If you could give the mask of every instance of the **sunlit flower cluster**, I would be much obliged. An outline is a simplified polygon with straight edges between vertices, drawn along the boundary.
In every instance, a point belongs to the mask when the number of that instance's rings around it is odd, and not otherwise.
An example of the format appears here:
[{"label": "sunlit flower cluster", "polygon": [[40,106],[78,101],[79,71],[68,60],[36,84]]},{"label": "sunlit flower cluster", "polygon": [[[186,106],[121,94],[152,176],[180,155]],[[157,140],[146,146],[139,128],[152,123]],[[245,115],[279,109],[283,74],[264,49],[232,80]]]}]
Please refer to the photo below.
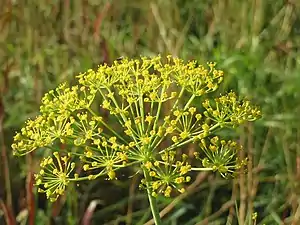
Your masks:
[{"label": "sunlit flower cluster", "polygon": [[[248,121],[253,121],[260,117],[260,111],[248,101],[241,100],[232,92],[214,99],[205,100],[205,95],[218,89],[224,75],[223,71],[215,69],[216,63],[209,63],[205,66],[192,61],[186,63],[182,60],[171,56],[164,58],[157,56],[131,60],[126,58],[116,61],[111,65],[101,65],[95,70],[90,70],[77,76],[79,85],[69,87],[64,83],[54,90],[49,91],[43,98],[40,110],[41,114],[34,119],[29,119],[21,130],[15,135],[12,147],[15,155],[24,155],[38,148],[56,150],[53,157],[47,157],[41,161],[41,171],[36,176],[36,182],[40,187],[40,191],[46,192],[47,197],[54,200],[65,191],[67,185],[72,181],[92,180],[102,176],[109,180],[117,179],[119,169],[130,166],[139,167],[142,176],[141,187],[150,190],[153,196],[160,194],[171,196],[172,189],[183,193],[185,184],[190,181],[189,172],[197,169],[187,162],[187,156],[179,154],[187,144],[194,144],[198,146],[195,159],[196,166],[200,164],[202,168],[220,172],[224,176],[235,173],[243,163],[237,159],[237,152],[241,149],[235,142],[220,140],[216,137],[210,139],[211,134],[224,127],[235,127]],[[63,152],[58,150],[58,146],[62,144],[66,146],[66,156],[60,156]],[[74,174],[75,160],[82,169],[80,174]],[[207,156],[202,157],[201,151]]]},{"label": "sunlit flower cluster", "polygon": [[187,158],[187,155],[183,154],[180,160],[176,161],[176,151],[166,151],[160,155],[161,160],[156,159],[154,162],[148,161],[142,166],[147,169],[145,172],[151,177],[151,181],[148,181],[145,179],[142,180],[141,187],[145,187],[150,189],[153,196],[157,196],[157,194],[162,194],[167,197],[170,197],[171,191],[175,189],[182,193],[185,191],[183,184],[189,182],[192,178],[186,174],[191,170],[191,165],[186,162]]},{"label": "sunlit flower cluster", "polygon": [[[202,139],[200,143],[200,147],[204,152],[206,156],[202,160],[203,167],[210,168],[214,171],[218,171],[224,177],[233,176],[238,170],[241,166],[245,165],[246,159],[239,159],[238,152],[242,150],[242,146],[233,141],[229,140],[230,141],[221,140],[217,135],[209,140],[209,144],[205,139]],[[197,157],[196,158],[200,159],[198,151],[193,154]]]},{"label": "sunlit flower cluster", "polygon": [[211,101],[207,99],[207,100],[203,102],[203,105],[206,110],[205,112],[205,116],[211,119],[220,124],[221,127],[226,126],[235,127],[247,121],[253,121],[260,117],[261,113],[259,109],[251,105],[250,101],[244,100],[239,100],[235,93],[231,92],[226,95],[221,96],[215,99],[212,105]]},{"label": "sunlit flower cluster", "polygon": [[52,201],[55,201],[59,196],[63,194],[67,186],[70,181],[70,176],[73,171],[75,167],[75,163],[70,161],[70,154],[64,156],[60,156],[57,151],[53,153],[53,157],[47,157],[42,160],[40,164],[41,169],[39,173],[35,175],[36,184],[40,186],[37,192],[45,192],[47,197]]}]

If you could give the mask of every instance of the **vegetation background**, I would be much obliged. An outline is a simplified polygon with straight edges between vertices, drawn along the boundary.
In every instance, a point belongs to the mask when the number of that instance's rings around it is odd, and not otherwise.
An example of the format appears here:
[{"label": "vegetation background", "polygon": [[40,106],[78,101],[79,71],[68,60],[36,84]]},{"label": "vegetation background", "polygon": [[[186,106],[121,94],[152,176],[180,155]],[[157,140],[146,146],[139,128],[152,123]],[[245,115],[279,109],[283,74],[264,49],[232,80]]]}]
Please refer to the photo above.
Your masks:
[{"label": "vegetation background", "polygon": [[[160,198],[159,201],[165,223],[171,225],[195,225],[264,224],[268,225],[285,224],[300,225],[300,219],[300,53],[300,1],[296,0],[104,0],[0,0],[0,208],[0,224],[12,225],[17,224],[41,225],[48,224],[108,224],[152,224],[150,210],[147,205],[147,196],[137,189],[137,178],[128,179],[131,173],[121,175],[118,181],[111,182],[103,181],[83,183],[78,187],[70,187],[67,194],[54,204],[48,203],[43,195],[38,195],[31,179],[44,152],[37,152],[22,158],[14,158],[10,147],[14,132],[19,129],[27,118],[37,115],[42,95],[65,80],[73,82],[75,75],[104,62],[109,63],[121,56],[135,57],[141,55],[171,54],[187,59],[195,59],[201,62],[216,61],[219,67],[225,71],[226,77],[221,91],[236,90],[241,96],[246,96],[262,107],[263,117],[256,123],[247,125],[233,133],[223,135],[232,136],[240,141],[245,148],[244,156],[248,157],[247,173],[234,180],[225,180],[216,174],[208,173],[194,174],[194,180],[185,193],[173,199]],[[256,222],[252,218],[253,212],[257,212]]]}]

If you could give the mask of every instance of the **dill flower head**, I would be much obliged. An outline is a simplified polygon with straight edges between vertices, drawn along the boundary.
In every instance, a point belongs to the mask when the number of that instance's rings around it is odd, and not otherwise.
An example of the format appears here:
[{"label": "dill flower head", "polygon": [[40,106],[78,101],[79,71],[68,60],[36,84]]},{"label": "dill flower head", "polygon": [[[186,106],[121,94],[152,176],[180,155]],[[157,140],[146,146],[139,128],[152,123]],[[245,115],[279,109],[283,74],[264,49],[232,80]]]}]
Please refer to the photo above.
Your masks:
[{"label": "dill flower head", "polygon": [[[67,151],[67,156],[60,156],[62,151],[54,153],[54,157],[47,157],[41,161],[41,170],[36,176],[36,182],[40,187],[39,192],[45,192],[48,198],[54,200],[65,191],[70,181],[92,180],[104,176],[107,180],[118,179],[117,170],[130,166],[139,167],[143,178],[140,186],[151,191],[153,196],[160,194],[167,196],[171,195],[172,190],[183,192],[185,183],[190,181],[189,172],[202,169],[193,167],[187,157],[181,153],[185,146],[193,143],[200,147],[199,151],[204,153],[205,157],[200,159],[200,154],[196,154],[196,158],[201,160],[203,169],[207,169],[220,172],[224,176],[235,173],[243,163],[237,159],[237,152],[242,149],[233,141],[220,141],[219,137],[212,138],[208,144],[206,140],[216,131],[224,127],[233,128],[243,123],[258,119],[261,114],[260,110],[248,101],[238,98],[236,94],[231,92],[214,99],[205,99],[205,95],[217,90],[224,78],[224,71],[216,69],[216,64],[210,62],[205,65],[200,65],[195,61],[185,62],[181,59],[170,56],[163,58],[156,56],[137,59],[124,59],[115,61],[112,65],[101,65],[95,70],[90,70],[78,75],[78,85],[70,87],[65,83],[50,91],[43,97],[39,116],[26,122],[24,127],[15,135],[12,147],[14,155],[23,155],[38,149],[58,149],[62,143]],[[81,161],[82,173],[72,175],[75,165],[70,158]],[[204,110],[200,111],[199,99],[201,99]]]},{"label": "dill flower head", "polygon": [[149,161],[144,164],[144,166],[146,169],[145,173],[148,173],[150,178],[148,182],[144,179],[140,186],[141,188],[145,187],[151,190],[153,196],[157,196],[158,194],[162,194],[167,197],[170,197],[171,192],[173,189],[178,191],[182,194],[185,190],[183,184],[189,182],[191,178],[187,175],[191,168],[191,166],[187,161],[187,155],[183,154],[181,160],[176,160],[176,151],[167,151],[161,154],[161,159],[153,162]]},{"label": "dill flower head", "polygon": [[70,181],[70,175],[75,167],[75,163],[70,161],[70,153],[66,156],[60,156],[57,151],[53,153],[53,157],[47,157],[42,160],[40,164],[41,169],[39,173],[35,175],[36,184],[39,186],[38,192],[46,193],[47,198],[51,201],[55,201],[59,196],[63,194],[67,186]]},{"label": "dill flower head", "polygon": [[[209,140],[209,144],[205,139],[202,139],[199,145],[201,150],[206,154],[206,157],[201,160],[203,167],[208,168],[212,168],[213,171],[218,171],[224,177],[234,176],[238,169],[245,164],[245,159],[241,160],[238,157],[238,152],[242,150],[242,146],[233,141],[229,140],[230,141],[221,140],[217,135]],[[194,154],[198,160],[199,158],[199,152],[195,152]]]}]

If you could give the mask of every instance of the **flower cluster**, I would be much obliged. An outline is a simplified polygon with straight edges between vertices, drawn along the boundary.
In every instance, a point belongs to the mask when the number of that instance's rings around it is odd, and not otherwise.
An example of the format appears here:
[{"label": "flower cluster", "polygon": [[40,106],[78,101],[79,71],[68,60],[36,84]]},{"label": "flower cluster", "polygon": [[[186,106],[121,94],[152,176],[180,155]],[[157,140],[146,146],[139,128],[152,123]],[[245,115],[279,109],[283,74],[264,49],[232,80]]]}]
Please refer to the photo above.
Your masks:
[{"label": "flower cluster", "polygon": [[80,160],[84,163],[83,167],[84,171],[95,170],[99,171],[97,175],[93,175],[88,178],[90,179],[94,179],[99,176],[104,174],[108,174],[109,179],[115,179],[115,170],[121,167],[125,166],[128,158],[126,152],[129,147],[122,144],[122,146],[116,142],[116,137],[112,137],[107,140],[104,136],[100,139],[93,139],[93,143],[90,147],[86,147],[84,152],[84,156],[80,155]]},{"label": "flower cluster", "polygon": [[42,104],[40,107],[40,112],[45,115],[49,115],[49,117],[58,117],[67,118],[75,111],[80,109],[84,109],[90,106],[93,101],[96,92],[91,90],[87,91],[85,87],[81,87],[79,91],[79,86],[74,86],[70,88],[64,83],[54,90],[49,91],[49,93],[46,93],[42,99]]},{"label": "flower cluster", "polygon": [[70,161],[70,153],[66,156],[60,156],[57,151],[53,153],[53,157],[47,157],[42,160],[40,164],[41,169],[39,173],[35,175],[36,184],[40,186],[37,192],[45,192],[47,197],[52,201],[55,201],[59,195],[63,194],[67,186],[71,179],[70,175],[73,171],[75,167],[75,163]]},{"label": "flower cluster", "polygon": [[11,145],[15,155],[23,155],[28,153],[38,148],[45,147],[51,145],[56,139],[60,139],[62,141],[63,137],[67,136],[72,134],[72,125],[74,121],[72,117],[68,118],[64,118],[60,117],[56,118],[47,117],[43,115],[35,117],[35,120],[29,120],[26,122],[26,126],[22,128],[20,133],[17,133],[14,137],[14,143]]},{"label": "flower cluster", "polygon": [[[54,158],[48,157],[42,160],[40,173],[36,177],[36,182],[46,194],[48,198],[54,200],[62,194],[69,182],[95,179],[102,176],[106,176],[108,180],[117,179],[117,171],[122,168],[134,165],[139,166],[144,176],[141,186],[151,191],[152,195],[162,194],[169,197],[172,190],[184,191],[184,183],[189,182],[188,172],[196,169],[188,163],[186,155],[178,156],[177,152],[187,144],[200,144],[200,151],[204,152],[206,156],[202,161],[203,167],[198,169],[209,169],[220,172],[224,176],[234,173],[242,164],[237,158],[238,145],[234,142],[220,140],[216,137],[211,140],[209,145],[204,141],[217,130],[223,127],[235,127],[247,121],[253,121],[260,117],[260,111],[248,101],[241,100],[232,92],[212,100],[208,99],[203,102],[204,111],[199,111],[198,97],[204,98],[205,94],[215,91],[223,80],[223,71],[215,69],[216,63],[208,63],[206,67],[194,61],[186,63],[182,60],[171,56],[164,58],[157,56],[131,60],[126,58],[116,61],[111,65],[101,65],[95,70],[90,70],[77,76],[79,84],[70,88],[64,83],[54,90],[49,91],[43,98],[40,110],[41,114],[32,120],[28,120],[23,128],[15,135],[12,147],[15,155],[23,155],[39,148],[56,149],[59,144],[63,143],[68,151],[66,156],[61,157],[59,152],[54,153]],[[70,161],[74,158],[80,159],[83,173],[70,176],[76,164]],[[197,159],[201,154],[196,154]]]},{"label": "flower cluster", "polygon": [[239,100],[234,92],[231,92],[226,95],[221,96],[213,101],[213,105],[208,99],[203,102],[203,105],[206,110],[204,113],[206,117],[207,117],[220,124],[221,127],[227,126],[231,127],[235,127],[247,121],[253,121],[257,119],[262,115],[259,109],[251,105],[250,101]]},{"label": "flower cluster", "polygon": [[145,187],[151,190],[153,196],[157,196],[157,194],[165,194],[163,195],[169,198],[172,190],[173,189],[177,190],[182,193],[185,191],[183,184],[190,181],[191,177],[186,174],[191,170],[191,165],[186,162],[188,156],[183,153],[181,161],[176,161],[176,151],[167,151],[160,155],[162,160],[157,160],[153,162],[148,161],[142,166],[146,169],[145,173],[148,173],[151,178],[150,180],[143,179],[142,182],[141,187]]},{"label": "flower cluster", "polygon": [[[239,160],[238,156],[238,152],[242,150],[242,146],[239,145],[235,142],[230,140],[228,141],[222,140],[217,136],[210,139],[209,143],[206,142],[203,138],[199,144],[202,151],[203,150],[206,155],[206,157],[202,159],[202,163],[205,168],[210,168],[214,171],[219,171],[222,176],[227,177],[230,175],[234,175],[239,168],[245,164],[246,159]],[[198,160],[199,158],[199,152],[195,152],[194,154]]]},{"label": "flower cluster", "polygon": [[178,69],[176,72],[177,74],[176,78],[178,83],[183,87],[184,87],[190,92],[197,96],[201,96],[202,95],[217,90],[218,86],[223,80],[223,71],[217,70],[214,68],[216,63],[208,63],[209,68],[208,69],[201,65],[197,67],[197,62],[193,61],[186,64],[184,64],[183,60],[175,59],[175,64]]}]

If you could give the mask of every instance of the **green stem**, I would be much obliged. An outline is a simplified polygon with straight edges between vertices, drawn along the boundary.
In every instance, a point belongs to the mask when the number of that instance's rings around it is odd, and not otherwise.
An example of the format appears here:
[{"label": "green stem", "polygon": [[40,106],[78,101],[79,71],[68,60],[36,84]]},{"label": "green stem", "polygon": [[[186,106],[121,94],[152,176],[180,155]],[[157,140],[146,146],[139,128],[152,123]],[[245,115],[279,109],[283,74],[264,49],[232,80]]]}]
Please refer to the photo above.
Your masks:
[{"label": "green stem", "polygon": [[191,171],[211,171],[214,169],[212,168],[191,168]]},{"label": "green stem", "polygon": [[[113,129],[106,123],[105,124],[104,120],[102,120],[99,122],[103,125],[117,137],[125,143],[127,144],[127,141]],[[97,115],[91,108],[87,108],[87,109],[93,116],[97,116]]]},{"label": "green stem", "polygon": [[155,225],[162,225],[162,222],[160,217],[158,208],[156,198],[153,196],[152,195],[150,187],[148,186],[151,178],[150,177],[148,172],[145,167],[144,170],[144,174],[147,186],[147,193],[149,201],[152,214]]},{"label": "green stem", "polygon": [[197,95],[193,94],[188,101],[184,107],[183,111],[184,109],[184,111],[187,110],[187,109],[192,102],[196,96]]}]

